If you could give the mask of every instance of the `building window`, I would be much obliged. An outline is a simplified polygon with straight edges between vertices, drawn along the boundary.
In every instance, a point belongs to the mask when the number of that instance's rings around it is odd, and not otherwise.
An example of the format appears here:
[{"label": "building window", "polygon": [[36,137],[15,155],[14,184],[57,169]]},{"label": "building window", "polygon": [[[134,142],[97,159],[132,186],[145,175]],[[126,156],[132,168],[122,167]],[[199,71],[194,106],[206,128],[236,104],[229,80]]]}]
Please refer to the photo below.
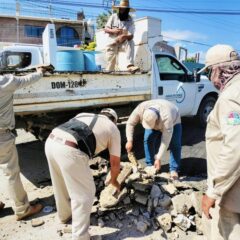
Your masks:
[{"label": "building window", "polygon": [[24,28],[24,32],[25,36],[30,37],[41,38],[42,36],[43,30],[44,32],[44,27],[36,26],[29,25],[25,25]]},{"label": "building window", "polygon": [[56,33],[57,37],[57,41],[58,45],[63,46],[69,46],[71,47],[77,44],[80,44],[81,42],[79,36],[77,32],[74,28],[65,26],[60,28],[59,28]]}]

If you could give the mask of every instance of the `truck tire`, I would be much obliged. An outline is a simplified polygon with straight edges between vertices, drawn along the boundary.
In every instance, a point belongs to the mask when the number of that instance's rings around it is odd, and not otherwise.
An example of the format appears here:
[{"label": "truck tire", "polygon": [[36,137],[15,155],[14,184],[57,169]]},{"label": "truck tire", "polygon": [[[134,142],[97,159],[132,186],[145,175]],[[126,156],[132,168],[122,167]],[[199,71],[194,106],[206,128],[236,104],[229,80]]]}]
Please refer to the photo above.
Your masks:
[{"label": "truck tire", "polygon": [[209,114],[213,108],[215,104],[217,99],[215,97],[211,96],[208,96],[202,101],[198,110],[197,118],[199,123],[201,127],[205,128],[207,123],[207,118]]}]

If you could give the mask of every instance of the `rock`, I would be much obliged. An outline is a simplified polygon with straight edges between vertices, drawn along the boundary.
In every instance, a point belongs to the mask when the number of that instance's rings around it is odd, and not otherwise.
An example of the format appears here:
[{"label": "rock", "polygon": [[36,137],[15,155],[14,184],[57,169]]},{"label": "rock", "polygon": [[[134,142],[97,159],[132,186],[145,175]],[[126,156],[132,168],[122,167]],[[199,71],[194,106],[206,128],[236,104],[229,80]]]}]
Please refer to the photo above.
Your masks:
[{"label": "rock", "polygon": [[163,213],[165,214],[161,214],[156,217],[156,219],[162,229],[167,232],[171,229],[172,223],[172,218],[170,214],[168,213]]},{"label": "rock", "polygon": [[192,194],[190,196],[192,204],[196,212],[199,216],[202,216],[202,207],[201,203],[202,199],[202,193],[200,192],[192,192]]},{"label": "rock", "polygon": [[165,172],[164,172],[160,174],[158,174],[158,177],[168,180],[170,180],[170,174]]},{"label": "rock", "polygon": [[163,196],[163,194],[161,190],[157,185],[153,184],[152,187],[150,194],[150,195],[152,199],[157,198],[162,198]]},{"label": "rock", "polygon": [[67,227],[66,225],[63,229],[63,233],[65,234],[68,233],[72,233],[72,227],[67,225]]},{"label": "rock", "polygon": [[151,190],[152,184],[148,181],[150,180],[145,180],[141,182],[133,182],[132,185],[133,188],[138,191],[145,192],[149,192],[150,188]]},{"label": "rock", "polygon": [[110,185],[109,185],[101,192],[99,202],[101,207],[103,208],[107,208],[115,206],[126,197],[127,193],[127,189],[125,187],[120,193],[116,194],[115,195],[116,188],[114,186]]},{"label": "rock", "polygon": [[120,222],[117,222],[116,225],[117,228],[121,229],[123,226],[124,225]]},{"label": "rock", "polygon": [[102,228],[103,226],[104,228],[105,223],[104,222],[100,217],[98,220],[98,226]]},{"label": "rock", "polygon": [[137,230],[141,231],[139,232],[145,233],[147,229],[147,224],[145,222],[141,221],[140,220],[137,224]]},{"label": "rock", "polygon": [[148,166],[144,168],[144,170],[149,177],[152,177],[156,175],[156,171],[157,172],[155,167],[153,166]]},{"label": "rock", "polygon": [[126,183],[129,183],[137,180],[140,179],[141,175],[140,172],[137,172],[132,174],[127,178]]},{"label": "rock", "polygon": [[174,222],[178,227],[184,231],[186,231],[190,228],[192,224],[191,225],[191,220],[187,218],[187,217],[182,214],[179,214],[174,220]]},{"label": "rock", "polygon": [[164,185],[163,184],[162,188],[171,195],[173,195],[177,193],[178,191],[176,187],[175,187],[173,183],[168,183],[170,184]]},{"label": "rock", "polygon": [[91,240],[102,240],[102,236],[100,235],[94,235],[96,236],[91,236]]},{"label": "rock", "polygon": [[148,219],[150,219],[150,215],[149,212],[144,212],[143,215],[145,217]]},{"label": "rock", "polygon": [[155,213],[158,215],[165,213],[166,213],[166,210],[161,207],[157,207],[156,209],[155,207]]},{"label": "rock", "polygon": [[196,231],[198,235],[203,235],[203,227],[202,218],[201,218],[197,215],[195,215],[195,219]]},{"label": "rock", "polygon": [[32,227],[37,227],[43,225],[45,222],[41,219],[32,219],[31,222]]},{"label": "rock", "polygon": [[143,205],[146,205],[148,201],[148,196],[149,195],[138,192],[136,192],[135,195],[135,201]]},{"label": "rock", "polygon": [[135,166],[139,165],[138,164],[137,160],[134,153],[133,152],[129,152],[128,154],[128,158],[131,163]]},{"label": "rock", "polygon": [[168,208],[171,204],[171,198],[167,195],[165,193],[162,199],[159,199],[158,205],[164,208]]},{"label": "rock", "polygon": [[158,198],[154,198],[153,201],[153,207],[156,208],[158,206],[159,200]]},{"label": "rock", "polygon": [[147,208],[147,210],[150,214],[152,212],[153,206],[153,200],[152,199],[148,199]]},{"label": "rock", "polygon": [[114,213],[110,213],[109,216],[112,221],[115,221],[116,219],[116,217]]},{"label": "rock", "polygon": [[174,210],[177,213],[187,215],[189,211],[189,210],[192,206],[192,202],[190,196],[184,194],[180,194],[180,195],[175,196],[172,198],[172,202]]},{"label": "rock", "polygon": [[[127,193],[127,189],[125,187],[120,193],[116,194],[116,188],[110,184],[101,192],[99,202],[100,202],[100,206],[106,208],[111,207],[116,205],[125,197]],[[132,168],[130,164],[125,164],[124,168],[122,170],[117,179],[120,185],[124,182],[125,182],[126,178],[131,174],[132,170]]]},{"label": "rock", "polygon": [[131,203],[131,199],[129,197],[125,197],[127,198],[124,198],[123,202],[126,206],[127,205]]}]

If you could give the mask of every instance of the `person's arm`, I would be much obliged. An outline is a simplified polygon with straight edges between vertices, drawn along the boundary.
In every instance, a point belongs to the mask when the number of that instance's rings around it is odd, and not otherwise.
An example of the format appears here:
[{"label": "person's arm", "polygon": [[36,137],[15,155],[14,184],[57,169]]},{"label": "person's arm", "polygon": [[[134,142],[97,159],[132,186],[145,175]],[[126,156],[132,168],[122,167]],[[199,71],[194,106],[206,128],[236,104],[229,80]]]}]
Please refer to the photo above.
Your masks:
[{"label": "person's arm", "polygon": [[120,190],[120,185],[117,180],[117,178],[120,172],[120,157],[112,155],[110,155],[110,159],[111,171],[111,178],[110,183],[115,187],[116,187],[119,192]]},{"label": "person's arm", "polygon": [[118,191],[120,191],[120,186],[117,180],[117,178],[120,172],[120,164],[121,146],[121,138],[120,133],[116,125],[113,125],[111,131],[111,135],[109,139],[108,148],[110,156],[111,176],[110,183],[117,188]]},{"label": "person's arm", "polygon": [[[218,163],[215,167],[215,172],[213,178],[208,179],[208,189],[202,200],[202,207],[203,211],[207,218],[211,218],[209,212],[210,208],[214,207],[216,199],[221,199],[224,194],[229,190],[240,177],[240,153],[239,149],[240,123],[239,115],[240,109],[239,103],[234,100],[219,99],[219,103],[214,107],[219,107],[217,109],[220,128],[224,138],[219,155],[219,159]],[[234,113],[238,113],[236,115],[234,118]]]},{"label": "person's arm", "polygon": [[134,130],[135,126],[139,123],[140,119],[139,111],[139,107],[138,107],[134,109],[134,110],[131,114],[126,124],[126,134],[127,142],[125,147],[126,147],[127,152],[130,152],[132,150],[133,144],[133,140]]},{"label": "person's arm", "polygon": [[20,76],[20,77],[12,75],[12,86],[13,90],[20,89],[18,88],[23,88],[27,86],[36,82],[43,77],[43,72],[46,71],[42,68],[38,68],[36,72],[34,73],[29,74],[25,76]]}]

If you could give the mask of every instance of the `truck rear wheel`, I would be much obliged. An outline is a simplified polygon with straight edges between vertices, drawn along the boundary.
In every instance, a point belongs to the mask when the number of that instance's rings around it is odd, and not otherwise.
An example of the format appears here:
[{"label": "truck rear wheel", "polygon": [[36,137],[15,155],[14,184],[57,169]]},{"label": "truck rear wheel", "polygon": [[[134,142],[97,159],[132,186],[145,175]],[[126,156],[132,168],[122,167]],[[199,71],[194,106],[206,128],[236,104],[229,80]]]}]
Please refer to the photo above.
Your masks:
[{"label": "truck rear wheel", "polygon": [[207,96],[202,102],[200,106],[198,111],[197,118],[201,127],[206,127],[207,119],[207,118],[209,114],[212,110],[215,104],[217,99],[215,97],[211,96]]}]

